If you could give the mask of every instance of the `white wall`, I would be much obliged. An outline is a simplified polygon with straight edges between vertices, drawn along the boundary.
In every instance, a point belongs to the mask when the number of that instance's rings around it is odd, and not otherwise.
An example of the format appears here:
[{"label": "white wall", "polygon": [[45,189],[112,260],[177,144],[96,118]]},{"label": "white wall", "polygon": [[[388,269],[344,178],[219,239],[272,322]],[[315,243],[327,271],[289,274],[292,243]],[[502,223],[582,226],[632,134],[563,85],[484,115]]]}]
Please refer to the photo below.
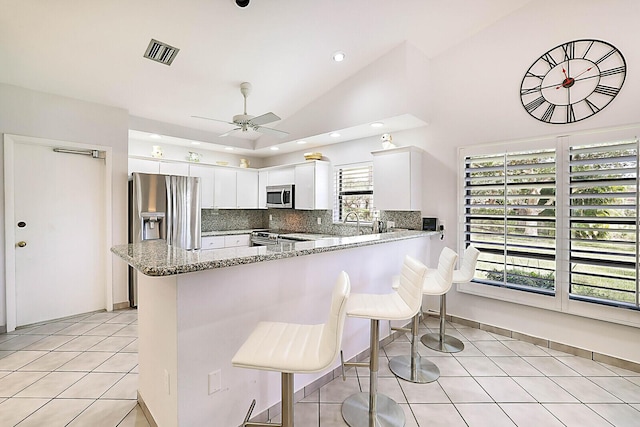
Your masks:
[{"label": "white wall", "polygon": [[[122,244],[127,242],[127,160],[128,114],[126,110],[85,102],[8,85],[0,84],[0,135],[4,133],[83,143],[89,143],[113,147],[112,237],[114,244]],[[121,261],[114,261],[112,265],[113,277],[113,303],[128,301],[126,267]],[[2,262],[2,271],[0,275],[0,325],[6,325],[5,300],[4,243],[0,247],[0,258]],[[0,188],[0,223],[4,224],[4,184]],[[4,182],[3,149],[0,153],[0,181]],[[0,241],[4,242],[4,226],[0,227]]]},{"label": "white wall", "polygon": [[[438,184],[425,187],[424,200],[436,200],[434,215],[447,220],[449,232],[442,244],[456,248],[456,239],[453,232],[457,217],[457,147],[493,142],[517,140],[551,135],[556,136],[594,129],[620,126],[639,122],[637,102],[640,97],[640,58],[637,54],[640,35],[637,19],[640,14],[640,3],[632,0],[587,1],[581,0],[554,1],[540,0],[530,4],[432,61],[433,85],[436,106],[430,126],[425,128],[424,148],[434,159],[425,170],[429,181]],[[627,62],[628,71],[622,92],[606,108],[591,118],[569,125],[546,124],[532,118],[521,105],[519,91],[523,75],[536,58],[548,50],[565,42],[581,38],[593,38],[608,41],[621,50]],[[634,361],[640,363],[640,347],[637,329],[454,292],[448,300],[448,313]],[[431,255],[436,257],[439,251],[436,243]]]}]

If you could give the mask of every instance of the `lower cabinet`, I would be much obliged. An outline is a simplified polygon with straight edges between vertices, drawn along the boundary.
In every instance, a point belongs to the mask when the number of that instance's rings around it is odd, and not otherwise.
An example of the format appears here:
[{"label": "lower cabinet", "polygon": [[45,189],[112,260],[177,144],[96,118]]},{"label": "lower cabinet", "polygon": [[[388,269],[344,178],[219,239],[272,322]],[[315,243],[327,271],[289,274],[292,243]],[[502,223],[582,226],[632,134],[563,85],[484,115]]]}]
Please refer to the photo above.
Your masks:
[{"label": "lower cabinet", "polygon": [[208,236],[202,237],[201,242],[201,250],[208,250],[226,248],[237,247],[250,246],[250,234],[241,234],[239,235],[230,235],[212,236]]}]

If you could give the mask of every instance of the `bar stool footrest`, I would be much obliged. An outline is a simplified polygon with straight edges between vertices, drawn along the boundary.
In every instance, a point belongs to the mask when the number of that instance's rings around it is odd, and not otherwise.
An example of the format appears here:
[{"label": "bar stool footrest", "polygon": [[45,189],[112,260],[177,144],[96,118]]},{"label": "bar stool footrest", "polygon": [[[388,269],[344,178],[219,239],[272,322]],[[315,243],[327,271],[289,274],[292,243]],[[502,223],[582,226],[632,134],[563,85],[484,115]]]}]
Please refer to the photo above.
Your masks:
[{"label": "bar stool footrest", "polygon": [[[342,415],[345,422],[351,427],[369,427],[369,393],[367,392],[360,392],[352,395],[343,402],[342,407]],[[377,410],[375,427],[403,427],[405,424],[405,415],[404,411],[397,402],[385,395],[377,392]]]},{"label": "bar stool footrest", "polygon": [[436,351],[448,353],[456,353],[462,351],[464,348],[464,344],[458,339],[452,336],[448,335],[444,335],[444,341],[441,341],[439,333],[432,333],[423,335],[420,340],[425,346]]},{"label": "bar stool footrest", "polygon": [[389,366],[390,370],[398,377],[410,382],[422,384],[435,381],[439,378],[440,374],[439,368],[432,362],[424,357],[418,356],[415,359],[415,370],[412,369],[412,357],[409,355],[401,355],[390,358]]}]

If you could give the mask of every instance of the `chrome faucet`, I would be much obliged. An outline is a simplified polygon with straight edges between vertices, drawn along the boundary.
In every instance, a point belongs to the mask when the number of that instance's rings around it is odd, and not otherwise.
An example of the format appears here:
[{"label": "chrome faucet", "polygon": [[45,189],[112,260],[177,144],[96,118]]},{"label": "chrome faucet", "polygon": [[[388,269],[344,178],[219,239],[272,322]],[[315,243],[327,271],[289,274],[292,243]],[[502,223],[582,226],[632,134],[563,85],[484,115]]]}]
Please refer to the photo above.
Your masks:
[{"label": "chrome faucet", "polygon": [[344,218],[343,223],[346,223],[347,220],[351,214],[354,214],[356,216],[357,226],[357,235],[360,235],[360,218],[357,212],[355,211],[351,211],[347,213],[347,214]]}]

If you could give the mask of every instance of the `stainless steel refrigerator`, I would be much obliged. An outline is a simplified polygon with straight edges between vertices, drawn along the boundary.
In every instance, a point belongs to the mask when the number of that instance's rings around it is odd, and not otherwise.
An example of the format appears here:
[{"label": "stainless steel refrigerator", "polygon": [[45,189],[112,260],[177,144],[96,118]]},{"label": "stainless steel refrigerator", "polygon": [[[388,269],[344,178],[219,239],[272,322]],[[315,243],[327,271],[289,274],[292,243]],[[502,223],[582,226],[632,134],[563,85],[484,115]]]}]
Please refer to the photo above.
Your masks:
[{"label": "stainless steel refrigerator", "polygon": [[[196,250],[201,248],[201,219],[200,178],[168,175],[134,173],[129,181],[129,243],[136,243],[148,240],[166,239],[166,244],[189,250]],[[130,266],[129,271],[129,300],[132,307],[137,307],[137,284],[135,271]]]}]

